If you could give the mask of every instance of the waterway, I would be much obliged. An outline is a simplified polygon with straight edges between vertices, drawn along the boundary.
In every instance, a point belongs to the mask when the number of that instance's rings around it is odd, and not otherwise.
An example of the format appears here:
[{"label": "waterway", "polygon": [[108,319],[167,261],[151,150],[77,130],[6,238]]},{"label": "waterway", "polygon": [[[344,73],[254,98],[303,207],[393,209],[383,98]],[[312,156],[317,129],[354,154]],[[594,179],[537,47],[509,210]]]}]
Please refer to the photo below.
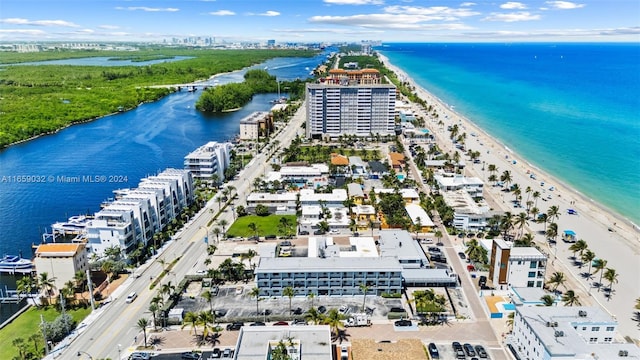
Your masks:
[{"label": "waterway", "polygon": [[[119,188],[135,187],[141,178],[158,173],[167,167],[182,168],[185,155],[208,141],[227,141],[239,134],[239,120],[255,111],[268,111],[276,94],[255,95],[251,102],[238,111],[221,114],[205,114],[195,110],[195,103],[200,95],[199,91],[194,93],[180,92],[169,95],[156,102],[144,104],[130,111],[109,116],[84,124],[72,126],[57,133],[14,145],[0,152],[0,255],[22,253],[26,258],[32,254],[31,245],[41,243],[41,236],[55,221],[65,221],[69,216],[97,212],[101,202],[113,196],[112,191]],[[251,68],[265,68],[279,80],[305,79],[311,70],[326,59],[326,52],[313,58],[275,58]],[[246,69],[215,77],[217,84],[242,81]],[[105,177],[105,182],[72,181],[82,176]],[[7,284],[5,277],[0,277],[0,288]]]},{"label": "waterway", "polygon": [[133,61],[129,59],[121,59],[117,57],[92,57],[68,59],[52,60],[30,62],[26,62],[11,64],[10,65],[16,65],[20,66],[29,65],[62,65],[85,66],[104,66],[108,67],[121,66],[144,66],[162,63],[179,61],[194,58],[189,56],[175,56],[171,58],[167,58],[143,61]]}]

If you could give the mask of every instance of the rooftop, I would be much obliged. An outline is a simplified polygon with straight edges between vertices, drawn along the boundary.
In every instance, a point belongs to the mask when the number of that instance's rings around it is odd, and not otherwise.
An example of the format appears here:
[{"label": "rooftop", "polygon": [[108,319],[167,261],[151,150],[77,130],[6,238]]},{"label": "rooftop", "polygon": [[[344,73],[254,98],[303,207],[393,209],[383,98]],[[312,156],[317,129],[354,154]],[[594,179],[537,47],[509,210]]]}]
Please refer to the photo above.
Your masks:
[{"label": "rooftop", "polygon": [[49,243],[39,245],[36,250],[36,256],[41,256],[45,257],[50,256],[73,256],[78,252],[84,249],[85,245],[80,243]]},{"label": "rooftop", "polygon": [[309,325],[307,326],[292,326],[280,327],[276,326],[260,327],[242,327],[237,340],[235,358],[246,360],[263,360],[267,358],[267,354],[269,350],[269,345],[273,346],[281,341],[288,346],[289,340],[296,345],[294,349],[299,351],[299,355],[294,359],[315,360],[330,360],[332,357],[331,335],[329,325]]},{"label": "rooftop", "polygon": [[340,272],[344,271],[348,272],[353,271],[401,271],[402,269],[397,260],[393,258],[353,258],[349,257],[345,258],[339,257],[323,258],[293,257],[287,258],[261,258],[259,265],[255,270],[256,274],[263,273],[270,273],[275,271],[298,272]]},{"label": "rooftop", "polygon": [[417,204],[412,203],[406,205],[405,208],[414,225],[418,223],[418,217],[420,220],[420,222],[424,228],[424,226],[431,227],[435,225],[426,212],[421,206]]}]

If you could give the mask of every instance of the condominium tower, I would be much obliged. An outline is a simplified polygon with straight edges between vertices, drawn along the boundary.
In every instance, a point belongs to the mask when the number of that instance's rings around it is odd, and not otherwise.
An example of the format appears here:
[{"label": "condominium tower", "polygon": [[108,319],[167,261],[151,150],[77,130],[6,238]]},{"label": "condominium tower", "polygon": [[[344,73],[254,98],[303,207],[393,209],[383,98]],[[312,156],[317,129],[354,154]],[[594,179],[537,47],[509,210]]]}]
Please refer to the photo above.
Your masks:
[{"label": "condominium tower", "polygon": [[370,136],[375,135],[393,135],[395,128],[395,111],[396,89],[394,85],[388,84],[355,84],[351,81],[306,84],[307,112],[306,137],[311,138],[337,138],[342,135]]}]

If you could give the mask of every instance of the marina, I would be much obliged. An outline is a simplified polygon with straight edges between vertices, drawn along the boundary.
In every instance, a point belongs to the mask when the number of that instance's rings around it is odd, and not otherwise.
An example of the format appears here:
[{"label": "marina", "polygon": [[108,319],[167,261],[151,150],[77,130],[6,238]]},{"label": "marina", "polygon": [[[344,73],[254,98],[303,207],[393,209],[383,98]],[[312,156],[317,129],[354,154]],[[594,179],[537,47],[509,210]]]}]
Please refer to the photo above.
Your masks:
[{"label": "marina", "polygon": [[18,273],[23,274],[28,274],[34,272],[34,264],[29,259],[25,259],[15,255],[5,255],[0,261],[0,272],[10,274],[14,274]]}]

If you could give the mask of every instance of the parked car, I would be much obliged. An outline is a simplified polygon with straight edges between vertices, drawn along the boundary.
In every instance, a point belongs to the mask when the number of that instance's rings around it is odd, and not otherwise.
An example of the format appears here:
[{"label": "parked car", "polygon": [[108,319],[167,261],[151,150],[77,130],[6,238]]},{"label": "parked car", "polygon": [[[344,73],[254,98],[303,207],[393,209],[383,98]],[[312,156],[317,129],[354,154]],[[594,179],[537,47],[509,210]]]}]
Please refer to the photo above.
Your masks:
[{"label": "parked car", "polygon": [[226,326],[226,330],[233,331],[237,331],[241,329],[244,324],[245,323],[239,322],[236,322],[229,324]]},{"label": "parked car", "polygon": [[309,231],[300,231],[299,234],[302,235],[309,235]]},{"label": "parked car", "polygon": [[398,327],[405,327],[412,326],[412,322],[409,320],[399,320],[394,322],[394,325]]},{"label": "parked car", "polygon": [[241,295],[243,292],[243,288],[242,286],[238,286],[237,288],[236,286],[235,294],[237,295]]},{"label": "parked car", "polygon": [[222,351],[218,348],[214,348],[212,352],[211,358],[221,358],[222,354]]},{"label": "parked car", "polygon": [[288,326],[289,324],[288,322],[284,321],[279,321],[273,324],[275,326]]},{"label": "parked car", "polygon": [[342,345],[341,348],[341,360],[348,360],[348,347],[346,345]]},{"label": "parked car", "polygon": [[219,286],[213,286],[210,291],[211,295],[216,296],[219,294]]},{"label": "parked car", "polygon": [[439,352],[436,345],[434,343],[430,343],[428,346],[428,349],[431,359],[439,359]]},{"label": "parked car", "polygon": [[488,358],[488,355],[486,351],[483,346],[479,345],[476,345],[475,348],[477,355],[481,358]]},{"label": "parked car", "polygon": [[326,233],[323,230],[319,229],[317,230],[316,230],[312,233],[315,235],[323,235]]},{"label": "parked car", "polygon": [[267,325],[263,322],[255,322],[253,323],[252,323],[248,326],[265,326]]},{"label": "parked car", "polygon": [[181,354],[181,358],[184,359],[193,360],[197,360],[201,359],[201,355],[200,353],[192,352],[185,352]]},{"label": "parked car", "polygon": [[151,354],[146,352],[133,352],[129,358],[129,359],[134,360],[148,360],[151,358]]},{"label": "parked car", "polygon": [[469,343],[465,343],[463,346],[463,347],[465,351],[468,356],[472,357],[476,355],[474,347],[470,344]]},{"label": "parked car", "polygon": [[292,246],[292,245],[291,241],[287,240],[283,241],[281,241],[279,245],[284,247],[288,247]]},{"label": "parked car", "polygon": [[454,351],[461,350],[463,349],[462,345],[458,342],[452,342],[452,347]]},{"label": "parked car", "polygon": [[266,235],[265,238],[265,240],[272,240],[277,238],[277,236],[272,234],[268,235]]},{"label": "parked car", "polygon": [[318,307],[318,312],[322,314],[324,314],[326,311],[326,307],[321,305],[321,306]]},{"label": "parked car", "polygon": [[226,350],[225,348],[222,354],[222,357],[225,358],[231,358],[232,354],[232,350],[228,348]]},{"label": "parked car", "polygon": [[303,313],[303,309],[299,307],[297,308],[294,310],[293,309],[293,314],[296,315],[301,315]]},{"label": "parked car", "polygon": [[466,258],[466,256],[464,252],[458,252],[458,256],[461,257],[459,258],[465,260]]},{"label": "parked car", "polygon": [[347,314],[349,311],[349,307],[346,305],[342,305],[339,309],[339,313],[342,314]]},{"label": "parked car", "polygon": [[307,325],[307,322],[305,320],[301,319],[295,319],[292,324],[295,325]]}]

